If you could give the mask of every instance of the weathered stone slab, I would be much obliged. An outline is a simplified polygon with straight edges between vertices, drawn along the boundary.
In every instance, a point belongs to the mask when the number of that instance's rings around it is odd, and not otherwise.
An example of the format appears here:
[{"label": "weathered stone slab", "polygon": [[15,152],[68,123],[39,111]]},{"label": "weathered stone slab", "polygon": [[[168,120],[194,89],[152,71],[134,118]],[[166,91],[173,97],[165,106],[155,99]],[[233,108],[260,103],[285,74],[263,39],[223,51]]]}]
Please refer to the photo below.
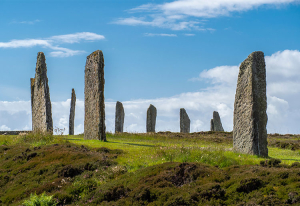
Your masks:
[{"label": "weathered stone slab", "polygon": [[30,78],[31,88],[31,96],[32,118],[32,124],[33,132],[48,132],[53,133],[53,126],[51,106],[50,95],[48,83],[46,62],[44,53],[39,51],[37,58],[35,78]]},{"label": "weathered stone slab", "polygon": [[155,132],[155,128],[156,122],[157,111],[155,107],[151,104],[150,104],[149,108],[147,110],[147,117],[146,128],[147,132]]},{"label": "weathered stone slab", "polygon": [[74,135],[74,126],[75,112],[76,100],[76,96],[74,88],[72,88],[71,99],[70,109],[69,122],[69,135]]},{"label": "weathered stone slab", "polygon": [[223,127],[222,126],[221,120],[218,112],[216,111],[214,111],[213,114],[213,119],[211,119],[211,131],[224,131]]},{"label": "weathered stone slab", "polygon": [[180,111],[180,132],[183,133],[190,133],[190,120],[188,114],[187,114],[185,109],[183,108],[181,108]]},{"label": "weathered stone slab", "polygon": [[119,132],[121,133],[123,132],[124,120],[125,115],[123,105],[121,102],[117,101],[116,105],[115,120],[115,133]]},{"label": "weathered stone slab", "polygon": [[84,132],[84,139],[96,139],[106,141],[106,137],[105,130],[106,132],[105,121],[105,113],[104,90],[104,86],[105,82],[104,77],[104,59],[102,51],[98,50],[89,55],[86,60],[85,73],[85,109]]},{"label": "weathered stone slab", "polygon": [[266,73],[264,57],[264,52],[252,52],[244,62],[240,65],[235,98],[234,109],[233,146],[234,150],[238,152],[266,157],[268,156],[267,139],[267,131],[266,127],[267,123],[267,114],[266,112],[267,108],[266,85]]}]

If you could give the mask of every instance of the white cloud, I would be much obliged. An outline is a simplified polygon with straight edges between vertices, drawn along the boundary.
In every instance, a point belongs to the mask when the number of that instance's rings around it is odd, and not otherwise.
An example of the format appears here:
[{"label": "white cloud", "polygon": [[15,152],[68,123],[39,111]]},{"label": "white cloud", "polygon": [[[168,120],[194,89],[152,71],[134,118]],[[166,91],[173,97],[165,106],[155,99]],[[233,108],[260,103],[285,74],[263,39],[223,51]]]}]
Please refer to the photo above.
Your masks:
[{"label": "white cloud", "polygon": [[[269,75],[273,76],[277,75],[281,76],[282,75],[288,78],[298,76],[300,75],[300,59],[300,54],[298,50],[285,50],[283,51],[279,51],[275,53],[270,56],[265,57],[265,58],[268,63],[267,67],[268,65],[269,70],[267,71]],[[299,67],[294,67],[298,63]]]},{"label": "white cloud", "polygon": [[166,17],[162,15],[151,15],[146,19],[145,17],[139,18],[138,17],[120,18],[112,23],[116,24],[134,26],[150,26],[154,27],[165,28],[173,30],[189,30],[194,29],[192,30],[207,31],[214,31],[214,29],[210,28],[205,28],[201,26],[202,22],[200,21],[184,21],[185,17],[181,17],[177,16],[177,18],[174,18],[174,15]]},{"label": "white cloud", "polygon": [[90,41],[101,40],[105,39],[106,38],[102,35],[97,34],[89,32],[82,32],[80,33],[71,34],[63,35],[53,36],[48,39],[50,39],[56,42],[61,43],[59,42],[66,43],[78,43],[82,40]]},{"label": "white cloud", "polygon": [[54,50],[55,50],[57,51],[50,52],[50,56],[55,57],[67,57],[76,55],[80,54],[85,53],[85,51],[79,50],[73,50],[65,48],[54,46],[56,47],[52,46],[50,48]]},{"label": "white cloud", "polygon": [[268,80],[273,80],[268,83],[268,93],[273,96],[276,96],[283,99],[288,98],[292,95],[293,96],[300,92],[300,84],[299,80],[300,76],[300,52],[297,50],[286,50],[280,51],[275,53],[270,56],[265,56],[267,71],[267,76]]},{"label": "white cloud", "polygon": [[6,112],[11,115],[12,115],[19,112],[26,112],[26,114],[30,114],[31,103],[27,101],[15,101],[11,102],[5,101],[0,101],[0,112]]},{"label": "white cloud", "polygon": [[35,19],[37,20],[29,21],[13,21],[10,23],[17,24],[27,24],[32,25],[36,23],[41,22],[41,20]]},{"label": "white cloud", "polygon": [[255,8],[268,5],[271,6],[279,6],[284,4],[288,4],[294,2],[298,2],[298,0],[214,0],[210,1],[204,0],[177,0],[169,2],[160,4],[145,4],[129,10],[129,13],[145,14],[141,17],[137,17],[121,18],[113,23],[119,24],[135,26],[141,25],[148,26],[153,26],[163,28],[168,28],[174,30],[202,30],[204,31],[213,29],[207,29],[198,25],[202,22],[198,18],[215,18],[221,16],[227,16],[235,12],[241,12],[251,10]]},{"label": "white cloud", "polygon": [[16,40],[12,40],[8,42],[0,42],[0,48],[17,48],[28,47],[41,46],[47,48],[49,48],[53,50],[50,54],[51,56],[56,57],[67,57],[85,53],[85,51],[77,50],[73,50],[59,46],[59,44],[66,43],[71,44],[75,43],[79,43],[84,40],[87,41],[91,41],[102,40],[106,38],[102,35],[97,34],[89,32],[80,32],[82,33],[78,33],[63,35],[53,36],[48,38],[40,39],[32,39]]},{"label": "white cloud", "polygon": [[220,66],[212,69],[206,70],[200,73],[199,77],[195,78],[191,78],[190,81],[200,81],[206,79],[210,81],[211,81],[212,84],[215,84],[220,83],[225,84],[225,83],[232,86],[236,86],[237,78],[238,74],[239,66]]},{"label": "white cloud", "polygon": [[5,125],[1,125],[0,128],[1,131],[10,131],[11,129]]},{"label": "white cloud", "polygon": [[[157,108],[157,118],[156,131],[166,131],[179,132],[179,112],[180,108],[185,108],[191,120],[191,132],[206,131],[210,129],[210,121],[213,111],[218,111],[220,115],[224,129],[231,132],[233,125],[233,108],[238,72],[238,66],[219,66],[202,72],[195,80],[204,81],[208,81],[210,86],[198,92],[183,93],[175,96],[163,98],[151,99],[140,99],[123,102],[125,113],[124,131],[131,132],[146,132],[146,111],[151,103]],[[287,51],[278,52],[270,56],[265,57],[266,62],[267,76],[268,123],[267,128],[269,133],[290,133],[299,134],[300,130],[298,123],[300,119],[299,99],[300,95],[298,81],[300,74],[296,72],[294,76],[288,75],[284,75],[291,73],[299,68],[298,55],[300,58],[300,51],[296,51],[286,50]],[[31,106],[29,101],[22,101],[8,102],[0,101],[0,125],[4,125],[8,128],[15,130],[18,128],[31,128]],[[70,99],[60,102],[52,102],[52,110],[54,126],[61,129],[65,128],[68,134],[68,122],[70,107]],[[79,99],[76,101],[75,122],[75,134],[83,133],[84,129],[84,101]],[[114,132],[115,110],[115,102],[110,100],[106,102],[106,125],[107,131]],[[283,92],[283,90],[293,90],[293,92]],[[275,90],[272,85],[278,85]],[[280,64],[274,64],[274,62],[280,62]]]},{"label": "white cloud", "polygon": [[0,42],[0,48],[13,48],[28,47],[39,46],[43,46],[48,47],[52,45],[49,42],[49,40],[35,39],[27,39],[25,40],[12,40],[8,42]]},{"label": "white cloud", "polygon": [[233,12],[238,12],[250,10],[260,6],[267,5],[274,5],[287,4],[292,2],[296,2],[298,0],[215,0],[211,1],[201,0],[178,0],[173,2],[165,3],[158,6],[160,10],[167,15],[174,14],[184,15],[198,17],[206,17],[211,18],[221,16],[228,15]]},{"label": "white cloud", "polygon": [[195,36],[195,34],[191,34],[188,33],[183,35],[187,36]]},{"label": "white cloud", "polygon": [[[300,51],[296,50],[286,50],[284,51],[280,51],[275,53],[270,56],[265,56],[267,79],[268,119],[268,132],[291,133],[300,133],[297,124],[300,120],[300,113],[299,104],[300,98],[298,97],[300,93]],[[213,91],[216,95],[221,94],[224,92],[231,97],[230,101],[234,102],[234,97],[237,80],[239,66],[222,66],[207,70],[200,73],[199,77],[190,79],[193,81],[204,81],[210,80],[211,86],[207,91]]]},{"label": "white cloud", "polygon": [[159,34],[149,33],[145,33],[144,36],[154,37],[155,36],[170,37],[177,37],[177,35],[175,34]]}]

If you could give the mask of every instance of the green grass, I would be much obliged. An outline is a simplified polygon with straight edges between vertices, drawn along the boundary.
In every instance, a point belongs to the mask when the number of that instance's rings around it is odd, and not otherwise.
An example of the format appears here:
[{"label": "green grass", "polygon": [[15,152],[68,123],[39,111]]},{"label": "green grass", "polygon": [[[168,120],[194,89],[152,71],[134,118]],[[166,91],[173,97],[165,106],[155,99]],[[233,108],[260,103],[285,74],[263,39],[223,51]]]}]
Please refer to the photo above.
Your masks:
[{"label": "green grass", "polygon": [[[300,161],[299,150],[292,150],[288,147],[284,149],[275,147],[269,147],[269,158],[279,158],[285,166],[270,168],[260,166],[260,162],[267,159],[255,156],[232,152],[232,133],[222,132],[205,132],[186,134],[163,132],[154,134],[107,134],[107,142],[96,140],[84,140],[83,135],[69,136],[55,136],[47,134],[32,134],[16,136],[0,136],[0,204],[7,205],[18,205],[33,193],[40,195],[44,192],[49,196],[53,196],[60,204],[123,205],[132,205],[132,200],[137,205],[147,204],[153,201],[160,206],[160,202],[170,202],[166,205],[195,204],[193,198],[202,203],[210,205],[242,203],[244,201],[252,201],[251,198],[259,199],[260,204],[270,201],[289,202],[297,201],[288,197],[289,192],[298,191],[299,186],[298,182],[300,171],[297,164],[292,163]],[[272,135],[268,140],[284,142],[291,141],[296,145],[298,136],[292,136]],[[243,196],[236,191],[248,191],[248,184],[256,187],[255,191]],[[255,198],[255,192],[265,196]],[[206,171],[207,177],[202,174],[201,170]],[[208,200],[199,199],[199,195],[204,197]],[[278,176],[282,179],[277,184]],[[178,184],[183,184],[183,188],[179,187]],[[290,174],[285,179],[286,173]],[[185,182],[191,182],[188,186]],[[246,183],[241,181],[247,179]]]},{"label": "green grass", "polygon": [[[146,167],[167,162],[200,162],[222,167],[226,167],[232,165],[251,165],[258,164],[263,159],[256,156],[235,153],[231,151],[232,147],[232,139],[228,138],[233,134],[224,132],[216,133],[209,132],[203,133],[198,133],[187,135],[183,135],[179,133],[166,133],[157,134],[130,134],[126,133],[120,134],[107,134],[107,142],[103,142],[96,140],[84,140],[83,135],[69,136],[59,136],[45,135],[37,135],[31,134],[23,136],[0,136],[0,145],[13,145],[19,143],[27,143],[33,146],[37,146],[57,143],[61,143],[65,141],[94,148],[105,147],[112,149],[121,149],[126,152],[119,156],[117,160],[118,164],[126,167],[129,172]],[[291,164],[296,161],[300,161],[299,151],[294,151],[287,149],[281,149],[274,147],[269,147],[269,157],[274,158],[281,159],[284,164]],[[282,141],[282,135],[279,135],[275,140]],[[296,136],[290,136],[289,138],[299,138]]]},{"label": "green grass", "polygon": [[[235,153],[232,151],[232,140],[222,136],[230,135],[230,133],[205,133],[203,134],[199,134],[180,137],[157,134],[107,134],[107,142],[103,142],[96,140],[84,140],[82,136],[68,136],[64,137],[70,142],[85,145],[91,147],[107,147],[111,149],[121,149],[125,151],[125,154],[119,156],[117,160],[118,164],[122,165],[127,167],[128,171],[134,171],[142,168],[167,162],[201,162],[221,167],[226,167],[232,165],[250,165],[259,164],[260,161],[264,159],[259,157],[250,155]],[[291,164],[296,161],[300,161],[299,151],[293,151],[285,149],[280,149],[273,147],[269,147],[269,157],[281,159],[284,164]],[[216,138],[215,135],[219,135]]]}]

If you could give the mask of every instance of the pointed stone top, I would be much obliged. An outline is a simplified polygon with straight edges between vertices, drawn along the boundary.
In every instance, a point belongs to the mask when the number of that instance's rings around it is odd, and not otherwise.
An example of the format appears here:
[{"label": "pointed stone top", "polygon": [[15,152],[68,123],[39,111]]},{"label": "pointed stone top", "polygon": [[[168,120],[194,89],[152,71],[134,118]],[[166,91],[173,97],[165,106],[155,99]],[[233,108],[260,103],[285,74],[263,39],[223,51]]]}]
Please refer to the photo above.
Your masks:
[{"label": "pointed stone top", "polygon": [[41,85],[43,81],[47,81],[48,83],[47,76],[47,69],[45,56],[43,52],[38,52],[37,57],[36,67],[35,71],[36,71],[35,77],[35,81],[38,85],[39,86]]},{"label": "pointed stone top", "polygon": [[155,108],[155,106],[151,104],[150,103],[149,108]]},{"label": "pointed stone top", "polygon": [[184,108],[180,108],[180,132],[183,133],[189,133],[190,131],[190,120],[188,114],[187,114],[185,109]]},{"label": "pointed stone top", "polygon": [[94,58],[98,58],[103,59],[103,52],[101,50],[97,50],[93,52],[88,56],[87,57],[88,59],[93,57]]},{"label": "pointed stone top", "polygon": [[252,52],[249,56],[262,55],[263,55],[265,54],[261,51],[256,51]]},{"label": "pointed stone top", "polygon": [[[103,70],[105,65],[104,64],[104,59],[103,52],[100,50],[96,50],[98,51],[95,51],[88,56],[87,55],[86,65],[86,69],[88,69],[90,67],[95,68],[93,67],[100,68],[102,70]],[[96,65],[97,65],[98,65],[97,67]]]},{"label": "pointed stone top", "polygon": [[213,111],[213,119],[217,119],[216,118],[220,119],[219,113],[217,111]]},{"label": "pointed stone top", "polygon": [[71,93],[73,99],[74,97],[76,99],[75,89],[73,87],[72,90],[72,95]]},{"label": "pointed stone top", "polygon": [[180,108],[180,116],[184,117],[184,116],[188,118],[189,119],[188,115],[185,109],[184,108]]},{"label": "pointed stone top", "polygon": [[251,68],[253,67],[249,65],[253,65],[254,66],[253,68],[265,68],[265,66],[264,53],[261,51],[257,51],[253,52],[242,62],[240,66],[239,77],[242,76],[249,66],[250,66]]},{"label": "pointed stone top", "polygon": [[250,61],[253,62],[251,61],[261,62],[259,61],[264,61],[264,53],[261,51],[254,51],[256,52],[252,52],[247,58],[243,63],[242,61],[242,64],[246,64]]},{"label": "pointed stone top", "polygon": [[45,56],[43,52],[38,52],[37,59],[36,67],[37,65],[37,67],[40,66],[44,65],[46,60],[45,61]]},{"label": "pointed stone top", "polygon": [[211,121],[211,127],[213,130],[211,131],[224,131],[221,121],[219,114],[217,111],[214,111],[213,114],[213,119]]},{"label": "pointed stone top", "polygon": [[40,57],[41,58],[45,58],[45,56],[43,52],[38,52],[38,59]]}]

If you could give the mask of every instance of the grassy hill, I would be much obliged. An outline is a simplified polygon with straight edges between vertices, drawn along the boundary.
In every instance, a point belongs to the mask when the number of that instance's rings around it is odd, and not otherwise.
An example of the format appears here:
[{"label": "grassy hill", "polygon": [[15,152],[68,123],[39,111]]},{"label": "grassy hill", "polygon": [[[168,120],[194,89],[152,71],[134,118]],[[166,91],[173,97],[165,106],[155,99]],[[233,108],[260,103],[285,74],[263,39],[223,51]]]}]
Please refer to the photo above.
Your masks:
[{"label": "grassy hill", "polygon": [[0,136],[0,205],[20,205],[34,193],[38,195],[44,192],[55,199],[59,205],[275,205],[300,204],[300,153],[300,135],[284,135],[274,134],[268,136],[269,148],[269,158],[265,159],[260,157],[236,153],[232,149],[232,133],[222,132],[203,132],[188,134],[165,132],[160,132],[153,134],[132,134],[128,133],[116,134],[107,134],[108,143],[95,140],[83,140],[83,135],[69,136],[58,136],[35,134],[12,136]]}]

